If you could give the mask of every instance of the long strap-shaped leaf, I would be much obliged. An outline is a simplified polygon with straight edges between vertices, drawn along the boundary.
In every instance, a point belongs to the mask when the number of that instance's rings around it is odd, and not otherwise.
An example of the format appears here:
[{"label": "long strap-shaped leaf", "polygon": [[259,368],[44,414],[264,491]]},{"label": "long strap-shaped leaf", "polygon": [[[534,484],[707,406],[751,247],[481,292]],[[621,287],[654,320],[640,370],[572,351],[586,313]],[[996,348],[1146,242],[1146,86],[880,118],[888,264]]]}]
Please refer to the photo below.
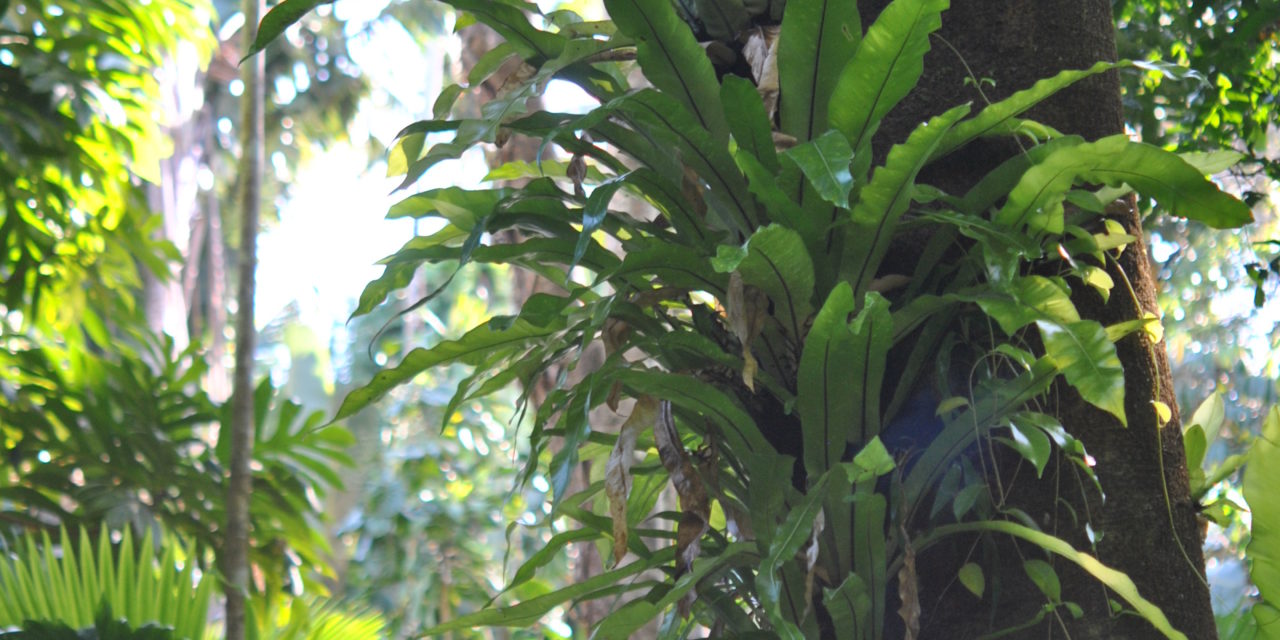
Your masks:
[{"label": "long strap-shaped leaf", "polygon": [[648,598],[636,599],[607,616],[594,631],[594,636],[602,638],[629,638],[642,626],[650,621],[691,592],[699,582],[734,562],[741,562],[741,557],[751,553],[756,546],[750,542],[732,542],[714,556],[697,562],[691,572],[680,577],[674,585],[661,585],[650,592],[652,598],[657,598],[655,602]]},{"label": "long strap-shaped leaf", "polygon": [[739,153],[744,151],[748,152],[770,171],[776,174],[779,166],[774,143],[772,139],[770,119],[757,89],[751,81],[735,75],[729,75],[724,78],[721,95],[730,130],[739,148]]},{"label": "long strap-shaped leaf", "polygon": [[1091,575],[1134,608],[1135,612],[1166,637],[1175,640],[1186,640],[1186,636],[1174,628],[1160,608],[1142,596],[1133,580],[1126,574],[1103,564],[1095,556],[1077,550],[1062,538],[1009,521],[981,521],[940,526],[915,544],[918,552],[945,536],[963,533],[1001,533],[1025,540],[1064,559],[1073,563]]},{"label": "long strap-shaped leaf", "polygon": [[1028,88],[1017,92],[998,102],[987,106],[976,116],[959,124],[949,132],[933,154],[935,158],[941,157],[977,138],[998,130],[1004,124],[1070,85],[1089,77],[1112,69],[1131,65],[1128,61],[1115,62],[1098,62],[1088,69],[1078,70],[1065,70],[1053,76],[1041,79]]},{"label": "long strap-shaped leaf", "polygon": [[796,625],[800,620],[785,615],[781,595],[785,587],[783,575],[784,564],[792,561],[801,547],[810,537],[822,508],[829,476],[824,475],[813,484],[803,500],[788,513],[782,524],[774,534],[767,549],[761,550],[765,553],[756,577],[756,586],[761,605],[779,637],[795,640],[802,640],[804,636]]},{"label": "long strap-shaped leaf", "polygon": [[870,621],[872,605],[871,598],[866,585],[857,574],[850,573],[836,589],[824,589],[823,602],[831,617],[837,640],[857,640],[869,634],[872,627]]},{"label": "long strap-shaped leaf", "polygon": [[853,285],[856,297],[865,292],[888,248],[894,228],[910,203],[916,176],[942,137],[957,120],[968,113],[968,105],[962,105],[932,119],[912,132],[907,141],[892,148],[884,165],[876,170],[871,180],[862,190],[859,199],[852,212],[852,224],[847,235],[840,273]]},{"label": "long strap-shaped leaf", "polygon": [[381,371],[366,385],[348,394],[334,419],[339,420],[350,416],[380,398],[395,387],[406,382],[428,368],[444,363],[465,362],[473,358],[491,355],[497,350],[514,348],[534,340],[545,338],[558,330],[556,326],[538,327],[519,319],[504,331],[496,331],[489,321],[472,330],[457,340],[440,343],[430,348],[418,348],[413,350],[395,367]]},{"label": "long strap-shaped leaf", "polygon": [[855,395],[849,387],[857,384],[854,378],[855,340],[848,328],[847,318],[856,308],[851,287],[846,283],[840,283],[832,291],[816,316],[806,337],[798,374],[797,410],[800,416],[803,433],[805,468],[812,477],[822,473],[840,460],[845,448],[848,428],[856,419]]},{"label": "long strap-shaped leaf", "polygon": [[625,583],[627,578],[643,571],[671,563],[674,557],[674,547],[668,547],[648,558],[640,560],[620,568],[605,572],[582,582],[529,599],[509,607],[483,610],[457,618],[425,631],[427,636],[436,636],[453,631],[497,626],[516,627],[527,627],[537,622],[552,609],[571,600],[587,600],[616,592],[612,587]]},{"label": "long strap-shaped leaf", "polygon": [[1216,228],[1237,228],[1252,221],[1251,209],[1238,199],[1225,193],[1179,156],[1151,145],[1130,141],[1126,135],[1120,134],[1089,143],[1077,145],[1050,154],[1024,174],[994,219],[997,223],[1013,227],[1025,225],[1032,230],[1059,233],[1063,231],[1063,202],[1068,190],[1077,183],[1098,183],[1118,187],[1126,184],[1142,194],[1153,198],[1176,215],[1195,220]]},{"label": "long strap-shaped leaf", "polygon": [[778,45],[778,59],[781,100],[781,130],[801,141],[806,141],[827,130],[829,102],[837,80],[857,49],[862,37],[861,24],[856,2],[845,0],[790,0],[785,9]]},{"label": "long strap-shaped leaf", "polygon": [[457,9],[472,13],[482,22],[496,31],[525,58],[546,60],[559,56],[568,39],[561,35],[536,28],[529,21],[524,12],[511,5],[500,1],[488,0],[445,0]]},{"label": "long strap-shaped leaf", "polygon": [[947,420],[944,428],[923,452],[908,474],[903,484],[905,497],[904,503],[912,506],[912,511],[918,508],[925,492],[936,485],[949,466],[947,462],[952,461],[986,431],[996,426],[998,418],[1008,415],[1021,408],[1027,402],[1045,392],[1059,371],[1051,359],[1039,358],[1030,368],[1011,380],[1003,381],[979,394],[972,405]]},{"label": "long strap-shaped leaf", "polygon": [[675,406],[707,418],[719,428],[729,451],[755,453],[773,452],[754,420],[730,397],[710,384],[689,376],[658,371],[631,368],[617,371],[616,380],[622,383],[628,392],[638,395],[647,394],[667,400]]},{"label": "long strap-shaped leaf", "polygon": [[707,130],[711,132],[713,139],[722,144],[728,140],[728,129],[719,95],[719,83],[709,59],[685,23],[681,21],[668,0],[606,0],[605,5],[619,31],[637,42],[637,59],[647,78],[655,87],[672,96]]},{"label": "long strap-shaped leaf", "polygon": [[930,48],[929,35],[941,26],[940,14],[949,7],[949,0],[897,0],[885,8],[866,34],[853,57],[844,67],[831,95],[828,111],[831,126],[845,134],[856,154],[866,150],[883,117],[915,87],[923,69],[923,58]]},{"label": "long strap-shaped leaf", "polygon": [[1280,495],[1274,489],[1280,482],[1280,407],[1272,407],[1266,418],[1261,435],[1251,447],[1243,481],[1244,494],[1253,515],[1253,530],[1247,550],[1251,563],[1250,577],[1264,600],[1265,608],[1254,612],[1255,619],[1261,628],[1268,615],[1276,615],[1276,605],[1280,603],[1280,532],[1274,524],[1280,521]]},{"label": "long strap-shaped leaf", "polygon": [[[614,106],[649,133],[666,139],[680,150],[685,164],[694,169],[709,187],[708,202],[714,212],[718,214],[725,226],[747,236],[759,225],[756,205],[747,188],[746,180],[738,169],[726,145],[693,120],[670,95],[646,88],[603,107]],[[668,156],[666,163],[670,164],[672,159]]]},{"label": "long strap-shaped leaf", "polygon": [[812,308],[810,301],[814,288],[814,271],[812,261],[799,234],[791,229],[777,225],[770,225],[757,231],[747,243],[747,254],[738,267],[745,283],[759,287],[771,299],[773,306],[772,315],[778,320],[790,337],[798,343],[803,330],[803,326]]},{"label": "long strap-shaped leaf", "polygon": [[848,446],[862,446],[879,432],[881,379],[887,352],[892,343],[893,322],[887,301],[877,293],[868,294],[862,310],[850,326],[847,317],[856,307],[849,285],[841,282],[833,291],[816,317],[807,337],[800,365],[797,403],[802,422],[805,466],[810,475],[819,474],[839,462]]}]

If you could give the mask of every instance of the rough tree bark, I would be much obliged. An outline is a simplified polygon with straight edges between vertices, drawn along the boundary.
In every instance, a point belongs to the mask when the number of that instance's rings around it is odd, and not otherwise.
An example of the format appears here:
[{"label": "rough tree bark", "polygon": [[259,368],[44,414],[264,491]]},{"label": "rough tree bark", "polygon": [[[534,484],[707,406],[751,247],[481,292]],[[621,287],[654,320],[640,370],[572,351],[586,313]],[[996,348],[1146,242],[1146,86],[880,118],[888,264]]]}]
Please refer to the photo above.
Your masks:
[{"label": "rough tree bark", "polygon": [[[249,508],[252,480],[250,465],[253,453],[254,425],[254,398],[252,382],[255,344],[254,309],[257,234],[264,165],[264,55],[258,54],[243,62],[242,69],[244,92],[242,100],[241,145],[242,217],[238,273],[235,361],[232,396],[231,433],[221,435],[230,438],[230,475],[227,493],[227,522],[221,560],[225,580],[227,640],[244,640],[246,632],[246,604],[249,588]],[[264,9],[264,0],[244,0],[245,25],[243,29],[244,52],[250,50]]]},{"label": "rough tree bark", "polygon": [[[1164,343],[1153,345],[1140,333],[1122,340],[1117,349],[1125,370],[1127,429],[1064,386],[1055,390],[1057,416],[1097,460],[1096,470],[1106,498],[1104,503],[1095,491],[1082,491],[1062,467],[1059,483],[1037,482],[1031,473],[1017,479],[1014,500],[1046,529],[1088,550],[1083,513],[1100,537],[1096,549],[1101,561],[1130,575],[1143,595],[1161,608],[1177,629],[1196,639],[1217,637],[1204,572],[1200,531],[1190,495],[1179,420]],[[1115,58],[1114,25],[1108,0],[954,0],[934,41],[919,88],[882,127],[876,146],[880,154],[918,123],[952,105],[971,99],[978,109],[985,99],[965,77],[995,80],[981,87],[989,100],[997,100],[1057,72]],[[1056,567],[1063,581],[1063,599],[1083,605],[1086,615],[1077,620],[1049,620],[1018,637],[1101,638],[1148,638],[1161,636],[1137,616],[1111,616],[1106,592],[1090,577],[1060,562]],[[1060,130],[1092,139],[1123,132],[1119,78],[1113,73],[1093,78],[1055,96],[1030,115]],[[1156,283],[1145,246],[1140,241],[1125,250],[1116,264],[1107,266],[1118,287],[1108,304],[1089,291],[1074,296],[1081,315],[1107,324],[1140,317],[1143,311],[1156,312]],[[991,629],[985,608],[973,606],[973,596],[952,585],[921,600],[926,609],[925,637],[965,638]],[[1018,149],[1010,144],[988,143],[947,160],[923,179],[958,193]],[[1018,555],[1011,555],[999,610],[1016,615],[997,628],[1032,617],[1045,600],[1022,574]],[[964,562],[942,550],[921,555],[920,566],[933,565],[940,579]],[[1109,214],[1141,239],[1141,223],[1132,201],[1116,203]],[[1158,399],[1174,409],[1173,421],[1158,429],[1152,401]],[[860,0],[864,26],[887,4],[887,0]],[[1127,279],[1136,295],[1129,295],[1123,283]],[[1052,468],[1044,478],[1056,477]]]}]

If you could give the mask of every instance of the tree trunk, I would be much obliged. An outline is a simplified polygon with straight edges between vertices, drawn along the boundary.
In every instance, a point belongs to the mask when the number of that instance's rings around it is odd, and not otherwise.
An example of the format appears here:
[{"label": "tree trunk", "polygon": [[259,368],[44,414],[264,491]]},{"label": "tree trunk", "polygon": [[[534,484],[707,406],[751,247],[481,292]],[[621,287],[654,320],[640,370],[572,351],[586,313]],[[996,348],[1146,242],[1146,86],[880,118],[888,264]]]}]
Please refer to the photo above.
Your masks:
[{"label": "tree trunk", "polygon": [[[253,453],[254,423],[253,371],[255,342],[254,307],[257,234],[264,165],[264,53],[252,57],[241,66],[245,89],[242,100],[241,160],[242,204],[241,244],[238,265],[238,276],[235,359],[232,399],[231,433],[222,435],[230,438],[230,476],[227,494],[227,521],[221,567],[226,581],[226,639],[243,640],[246,634],[246,606],[249,589],[249,508],[252,480],[250,465]],[[244,51],[250,50],[263,10],[263,0],[243,0],[243,10],[246,21],[243,30]]]},{"label": "tree trunk", "polygon": [[[1138,333],[1123,340],[1116,346],[1125,371],[1127,427],[1083,401],[1066,384],[1055,389],[1056,413],[1068,431],[1081,440],[1097,461],[1096,470],[1106,501],[1065,474],[1056,486],[1052,467],[1039,482],[1030,473],[1018,478],[1013,500],[1045,529],[1086,550],[1091,546],[1082,526],[1087,522],[1102,536],[1095,548],[1101,561],[1131,576],[1143,596],[1159,606],[1177,629],[1195,639],[1217,637],[1207,588],[1195,509],[1190,499],[1181,432],[1164,343],[1154,344]],[[976,110],[1061,70],[1083,68],[1115,57],[1114,25],[1107,0],[954,0],[929,54],[920,86],[884,124],[875,145],[879,157],[924,119],[965,100],[973,100]],[[1050,619],[1018,636],[1040,638],[1065,635],[1072,638],[1144,638],[1161,636],[1138,616],[1111,616],[1107,594],[1093,578],[1060,561],[1055,567],[1063,581],[1063,599],[1083,606],[1083,618]],[[1118,78],[1114,72],[1092,78],[1058,94],[1029,115],[1062,131],[1092,139],[1124,132]],[[1126,248],[1115,265],[1106,265],[1117,286],[1108,304],[1090,290],[1074,297],[1081,316],[1108,324],[1141,317],[1143,311],[1158,312],[1155,282],[1145,245],[1140,241]],[[973,596],[954,585],[921,602],[926,607],[923,637],[970,638],[992,629],[984,607],[973,607]],[[984,142],[945,161],[922,179],[957,194],[1019,149],[1013,142]],[[1008,570],[998,577],[1004,585],[1000,603],[1000,629],[1032,618],[1046,600],[1023,575],[1019,555],[1012,555]],[[960,549],[958,557],[944,557],[946,548],[921,555],[920,566],[935,566],[936,578],[951,582],[968,549]],[[1132,201],[1116,203],[1109,214],[1141,239],[1141,223]],[[1158,399],[1174,409],[1173,420],[1160,430],[1152,402]],[[861,0],[860,5],[865,25],[888,3],[884,0]],[[972,80],[994,79],[995,84],[964,81],[972,72]],[[912,262],[909,250],[901,259]]]},{"label": "tree trunk", "polygon": [[[200,239],[203,226],[197,222],[199,207],[197,173],[204,150],[204,135],[202,129],[209,119],[200,111],[204,106],[202,94],[199,90],[204,79],[198,54],[192,49],[181,48],[169,55],[163,67],[156,71],[163,98],[163,112],[168,136],[173,145],[173,154],[160,161],[160,183],[146,186],[150,208],[162,216],[163,224],[156,237],[171,241],[181,252],[187,266],[196,261],[199,251],[196,241]],[[172,336],[179,351],[189,343],[187,319],[192,299],[185,285],[187,276],[195,270],[188,266],[182,272],[182,278],[161,278],[144,271],[144,304],[149,329]]]}]

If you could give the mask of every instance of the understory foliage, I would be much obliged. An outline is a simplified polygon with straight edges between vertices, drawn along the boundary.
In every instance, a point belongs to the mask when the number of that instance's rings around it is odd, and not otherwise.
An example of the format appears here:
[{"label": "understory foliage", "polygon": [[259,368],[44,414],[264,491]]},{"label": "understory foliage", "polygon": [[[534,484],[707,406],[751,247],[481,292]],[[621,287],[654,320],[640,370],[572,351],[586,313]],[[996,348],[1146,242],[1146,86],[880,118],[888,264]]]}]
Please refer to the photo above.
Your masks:
[{"label": "understory foliage", "polygon": [[[188,550],[175,539],[167,536],[156,543],[150,530],[136,547],[132,534],[125,528],[117,547],[108,536],[100,536],[94,545],[85,529],[80,529],[78,538],[71,538],[64,527],[56,546],[46,533],[39,545],[32,536],[14,557],[0,560],[0,627],[8,628],[23,624],[25,631],[3,637],[58,638],[43,627],[31,627],[32,623],[60,623],[72,629],[94,628],[102,635],[105,626],[121,621],[128,625],[115,634],[152,626],[153,630],[141,632],[136,636],[198,640],[203,639],[214,582],[207,574],[202,575]],[[97,637],[136,637],[129,634]],[[78,637],[68,630],[66,637]]]},{"label": "understory foliage", "polygon": [[[1123,372],[1113,343],[1136,331],[1160,340],[1160,320],[1135,305],[1135,320],[1108,327],[1080,317],[1069,294],[1084,287],[1132,301],[1132,288],[1105,271],[1135,239],[1106,214],[1137,192],[1173,214],[1221,228],[1250,221],[1249,207],[1220,191],[1203,175],[1235,156],[1180,156],[1120,135],[1090,142],[1020,118],[1023,112],[1075,81],[1114,69],[1162,70],[1150,64],[1118,62],[1062,72],[994,104],[961,104],[940,113],[880,155],[871,146],[881,121],[916,84],[946,0],[896,0],[864,31],[854,3],[790,0],[777,30],[749,30],[742,76],[718,68],[668,0],[606,0],[612,22],[586,22],[566,10],[543,15],[518,0],[449,0],[457,11],[498,31],[507,42],[476,65],[468,81],[473,88],[514,55],[524,62],[477,118],[451,119],[450,107],[467,86],[445,89],[431,119],[403,129],[388,163],[407,189],[433,167],[477,147],[523,136],[543,141],[543,162],[496,167],[491,179],[527,178],[523,186],[470,190],[452,187],[415,193],[393,207],[389,216],[440,220],[439,231],[410,240],[366,289],[355,314],[369,313],[425,264],[505,263],[528,269],[563,287],[563,293],[532,295],[515,316],[493,317],[456,339],[412,351],[347,397],[337,417],[346,418],[429,368],[458,363],[472,367],[443,414],[519,381],[526,388],[552,366],[575,363],[591,342],[604,343],[604,364],[562,379],[532,414],[527,478],[545,472],[554,498],[551,520],[572,523],[516,573],[507,588],[527,582],[546,559],[572,542],[595,541],[612,548],[613,567],[596,577],[505,608],[486,610],[441,624],[436,633],[485,625],[526,626],[560,605],[598,598],[621,599],[595,631],[602,637],[623,637],[658,617],[666,637],[682,637],[695,622],[728,637],[764,631],[784,637],[880,638],[888,627],[920,629],[916,553],[953,535],[978,533],[1027,541],[1044,551],[1023,564],[1046,600],[1040,616],[1082,616],[1080,606],[1063,600],[1053,563],[1074,563],[1108,588],[1116,603],[1170,637],[1183,637],[1125,576],[1039,527],[1034,518],[1007,503],[997,466],[1006,447],[1042,474],[1054,455],[1070,462],[1080,491],[1098,490],[1084,448],[1042,406],[1049,384],[1058,378],[1125,424]],[[1016,137],[1025,149],[960,194],[918,181],[922,169],[981,137]],[[528,112],[525,105],[553,80],[572,82],[599,103],[585,113]],[[286,3],[263,19],[260,47],[316,2]],[[980,599],[988,587],[985,554],[979,553],[955,577]],[[629,416],[616,434],[593,428],[589,417],[603,405]],[[570,474],[580,460],[596,460],[591,486],[570,495]],[[669,481],[680,500],[679,512],[652,513],[659,489]],[[886,261],[908,250],[909,272]],[[1169,408],[1152,401],[1150,411],[1167,416]],[[511,230],[516,241],[494,242]]]}]

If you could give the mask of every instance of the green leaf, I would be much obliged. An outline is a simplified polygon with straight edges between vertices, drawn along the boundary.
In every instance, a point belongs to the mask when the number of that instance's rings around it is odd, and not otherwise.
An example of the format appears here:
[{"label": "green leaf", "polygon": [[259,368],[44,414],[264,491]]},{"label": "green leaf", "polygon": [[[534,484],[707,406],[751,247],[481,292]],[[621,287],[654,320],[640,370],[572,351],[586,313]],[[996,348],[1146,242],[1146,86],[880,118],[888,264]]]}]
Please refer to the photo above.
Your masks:
[{"label": "green leaf", "polygon": [[874,436],[863,445],[851,462],[842,464],[850,482],[858,484],[866,484],[893,471],[897,467],[893,456],[878,437]]},{"label": "green leaf", "polygon": [[682,247],[666,243],[654,243],[636,251],[630,251],[616,268],[601,275],[598,280],[621,283],[632,277],[656,278],[666,285],[707,292],[721,299],[726,295],[728,278],[714,269],[711,260],[705,256]]},{"label": "green leaf", "polygon": [[769,171],[755,156],[741,151],[733,156],[737,164],[747,178],[749,191],[756,196],[767,212],[771,221],[797,231],[805,241],[806,246],[814,255],[820,250],[824,249],[826,220],[819,221],[810,216],[780,188],[777,175]]},{"label": "green leaf", "polygon": [[[516,47],[509,42],[503,41],[483,54],[471,67],[467,72],[466,82],[469,87],[479,87],[509,59],[518,55]],[[437,119],[443,117],[438,113],[433,113]],[[447,89],[441,96],[447,95]]]},{"label": "green leaf", "polygon": [[437,97],[433,103],[432,112],[433,118],[440,120],[448,119],[453,107],[457,100],[465,90],[464,86],[454,83],[445,87]]},{"label": "green leaf", "polygon": [[1201,222],[1216,228],[1235,228],[1254,220],[1249,207],[1239,200],[1223,192],[1198,171],[1175,154],[1147,144],[1130,141],[1126,135],[1120,134],[1054,152],[1029,169],[1010,193],[1008,199],[995,218],[998,223],[1015,228],[1025,225],[1032,230],[1059,234],[1063,229],[1063,200],[1072,186],[1078,183],[1099,183],[1114,187],[1127,184],[1143,195],[1153,198],[1176,215]]},{"label": "green leaf", "polygon": [[1065,323],[1076,322],[1081,319],[1069,296],[1069,290],[1064,283],[1042,276],[1031,275],[1017,278],[1004,288],[1004,293],[993,291],[973,299],[983,312],[998,323],[1005,334],[1012,335],[1021,328],[1038,320],[1045,319]]},{"label": "green leaf", "polygon": [[785,6],[778,44],[778,64],[781,130],[801,141],[812,140],[818,133],[828,130],[828,107],[836,81],[857,49],[862,37],[861,23],[856,3],[843,0],[790,0]]},{"label": "green leaf", "polygon": [[551,592],[519,603],[513,606],[495,609],[486,609],[454,619],[425,631],[423,635],[436,636],[459,630],[470,630],[482,627],[528,627],[536,623],[552,609],[572,600],[588,600],[597,594],[604,595],[611,593],[610,587],[626,583],[628,578],[646,570],[671,563],[674,559],[674,547],[668,547],[646,558]]},{"label": "green leaf", "polygon": [[1023,423],[1016,415],[1010,424],[1011,435],[1009,439],[1000,438],[1007,444],[1035,466],[1038,478],[1042,476],[1045,468],[1051,456],[1051,444],[1048,436],[1037,425]]},{"label": "green leaf", "polygon": [[940,14],[949,7],[949,0],[898,0],[889,4],[867,31],[851,60],[845,64],[832,91],[828,111],[831,126],[845,135],[856,155],[867,149],[884,116],[915,87],[923,69],[923,58],[930,48],[929,35],[941,26]]},{"label": "green leaf", "polygon": [[[557,558],[562,551],[571,544],[594,540],[604,537],[601,532],[587,528],[580,528],[561,532],[555,535],[525,561],[516,572],[509,582],[503,589],[502,593],[509,592],[532,579],[538,569],[546,565]],[[488,604],[492,603],[492,598]]]},{"label": "green leaf", "polygon": [[778,455],[775,451],[761,454],[748,454],[739,456],[753,481],[746,487],[748,505],[753,523],[760,523],[753,527],[757,541],[766,548],[771,542],[779,519],[782,515],[793,469],[794,457]]},{"label": "green leaf", "polygon": [[586,252],[589,245],[593,243],[592,234],[599,229],[608,213],[608,207],[615,193],[625,185],[625,175],[610,179],[594,188],[584,206],[582,216],[582,228],[576,243],[572,258],[568,266],[570,271],[576,266]]},{"label": "green leaf", "polygon": [[1132,65],[1127,61],[1115,62],[1099,62],[1084,70],[1065,70],[1053,76],[1039,80],[1027,89],[1016,92],[1003,100],[987,106],[976,116],[957,125],[943,140],[934,153],[934,159],[944,156],[976,139],[1001,130],[1003,125],[1063,89],[1085,78],[1120,67]]},{"label": "green leaf", "polygon": [[878,293],[872,292],[865,295],[862,308],[850,327],[854,340],[853,377],[853,388],[847,391],[854,396],[857,408],[853,421],[846,434],[846,442],[862,446],[880,433],[880,400],[888,350],[892,346],[893,324],[889,302]]},{"label": "green leaf", "polygon": [[[709,185],[708,203],[726,228],[737,230],[745,236],[750,234],[758,225],[756,206],[747,189],[745,179],[738,170],[724,141],[718,142],[667,94],[648,89],[643,89],[616,100],[601,109],[612,108],[622,112],[634,120],[637,126],[644,128],[646,135],[655,137],[680,150],[680,158]],[[664,164],[672,164],[671,153],[668,148]]]},{"label": "green leaf", "polygon": [[1061,585],[1055,570],[1048,562],[1038,559],[1030,559],[1023,562],[1023,569],[1040,590],[1053,604],[1061,601]]},{"label": "green leaf", "polygon": [[842,281],[831,292],[816,316],[806,337],[798,371],[797,392],[797,408],[803,431],[805,466],[811,475],[820,474],[840,460],[851,435],[851,428],[857,415],[855,387],[858,383],[855,375],[856,341],[848,326],[848,317],[856,308],[851,287]]},{"label": "green leaf", "polygon": [[832,618],[832,624],[838,640],[855,640],[869,637],[871,626],[870,620],[872,603],[866,585],[857,574],[849,574],[836,589],[824,589],[823,602]]},{"label": "green leaf", "polygon": [[1046,321],[1037,321],[1045,345],[1046,355],[1059,369],[1068,382],[1077,389],[1083,399],[1116,417],[1122,425],[1127,425],[1124,404],[1124,372],[1113,343],[1108,338],[1105,330],[1097,321],[1083,320],[1076,322],[1061,323]]},{"label": "green leaf", "polygon": [[853,499],[854,570],[867,587],[867,592],[871,601],[870,616],[864,638],[873,639],[882,638],[888,585],[885,526],[887,507],[885,496],[874,490],[875,481],[868,480],[858,484]]},{"label": "green leaf", "polygon": [[1209,151],[1184,152],[1178,154],[1185,162],[1194,167],[1204,175],[1209,176],[1224,172],[1237,164],[1244,158],[1244,154],[1231,150],[1220,149]]},{"label": "green leaf", "polygon": [[770,121],[759,93],[755,85],[750,81],[735,75],[726,75],[721,88],[721,95],[728,126],[741,152],[748,152],[772,173],[777,173],[779,166],[776,151],[772,137]]},{"label": "green leaf", "polygon": [[756,576],[756,586],[761,605],[779,637],[797,640],[803,640],[804,636],[796,625],[797,620],[789,620],[783,613],[781,598],[783,586],[780,574],[785,563],[791,562],[804,543],[808,540],[815,525],[815,520],[822,511],[824,494],[829,476],[824,474],[812,485],[802,501],[788,513],[782,524],[774,534]]},{"label": "green leaf", "polygon": [[723,569],[726,565],[755,550],[756,545],[751,542],[740,541],[732,543],[711,557],[696,560],[691,571],[681,576],[671,588],[655,603],[643,598],[634,600],[606,617],[593,631],[595,636],[603,638],[627,638],[666,609],[680,600],[707,577]]},{"label": "green leaf", "polygon": [[516,320],[507,330],[499,331],[492,329],[492,319],[472,330],[457,340],[442,342],[430,348],[417,348],[407,354],[397,366],[378,372],[367,385],[348,393],[333,421],[340,420],[350,416],[382,397],[393,388],[410,380],[425,370],[438,365],[456,362],[475,364],[482,358],[489,358],[500,352],[510,352],[521,346],[533,341],[549,337],[557,331],[558,327],[538,327],[524,320]]},{"label": "green leaf", "polygon": [[522,57],[535,63],[555,58],[562,53],[569,39],[562,35],[537,29],[531,24],[523,11],[508,3],[489,0],[445,0],[456,8],[470,13],[502,36],[504,41],[513,45]]},{"label": "green leaf", "polygon": [[975,431],[974,425],[995,425],[1022,408],[1028,401],[1045,392],[1059,372],[1050,359],[1046,357],[1038,360],[1030,367],[1013,379],[1002,380],[999,385],[978,389],[969,406],[946,418],[943,430],[926,448],[908,474],[903,484],[907,504],[913,504],[934,487],[956,458],[990,427]]},{"label": "green leaf", "polygon": [[[860,196],[851,213],[852,223],[847,228],[841,271],[854,286],[855,296],[865,293],[881,262],[888,251],[897,223],[910,204],[917,175],[935,146],[950,127],[968,112],[968,106],[960,106],[952,109],[915,129],[905,142],[891,148],[885,164],[877,169],[870,181],[861,191]],[[896,2],[890,8],[904,3]]]},{"label": "green leaf", "polygon": [[419,219],[434,217],[443,218],[464,231],[469,231],[481,220],[492,213],[499,203],[515,194],[513,189],[505,188],[478,190],[469,190],[458,187],[447,187],[427,191],[409,196],[393,205],[388,211],[387,218],[392,219],[407,217]]},{"label": "green leaf", "polygon": [[669,221],[676,232],[674,237],[678,242],[690,246],[705,248],[711,244],[710,231],[705,228],[705,221],[692,209],[691,204],[681,192],[680,187],[663,177],[659,172],[647,167],[639,167],[627,173],[627,182]]},{"label": "green leaf", "polygon": [[[1251,446],[1243,480],[1243,493],[1252,515],[1252,524],[1250,541],[1246,549],[1250,562],[1250,577],[1262,598],[1270,604],[1280,603],[1280,493],[1274,489],[1280,485],[1280,407],[1272,407],[1268,413],[1260,435]],[[1263,620],[1258,618],[1260,628]]]},{"label": "green leaf", "polygon": [[981,567],[975,563],[969,562],[960,568],[957,578],[963,586],[977,597],[981,599],[985,591],[985,582],[984,573]]},{"label": "green leaf", "polygon": [[726,394],[710,384],[689,376],[658,371],[629,368],[618,371],[615,378],[635,395],[651,395],[669,401],[675,406],[709,419],[721,430],[729,450],[737,452],[760,453],[770,453],[774,450],[766,441],[752,418]]},{"label": "green leaf", "polygon": [[[1207,452],[1217,439],[1225,420],[1225,406],[1222,390],[1217,390],[1202,402],[1194,412],[1189,423],[1194,426],[1198,425],[1203,429],[1202,434],[1204,438],[1204,451]],[[1198,467],[1203,461],[1203,454],[1194,466]],[[1192,459],[1188,453],[1188,462]]]},{"label": "green leaf", "polygon": [[264,49],[267,45],[278,37],[288,28],[317,6],[333,2],[333,0],[284,0],[270,9],[262,19],[252,45],[241,60],[242,64],[246,60]]},{"label": "green leaf", "polygon": [[850,163],[854,154],[848,142],[839,132],[829,131],[816,139],[796,145],[784,153],[805,175],[818,194],[825,200],[841,208],[846,208],[848,204],[849,194],[853,186],[853,178],[850,172]]},{"label": "green leaf", "polygon": [[1183,432],[1183,439],[1188,471],[1192,478],[1191,482],[1193,493],[1205,479],[1204,469],[1202,468],[1207,447],[1204,429],[1198,424],[1194,423]]},{"label": "green leaf", "polygon": [[699,46],[692,33],[676,14],[669,0],[605,0],[605,5],[614,23],[623,34],[635,40],[637,45],[637,59],[648,80],[661,91],[673,97],[706,130],[710,132],[714,141],[722,146],[727,141],[729,132],[719,94],[719,83],[714,70],[704,50]]},{"label": "green leaf", "polygon": [[1028,541],[1044,550],[1055,554],[1077,565],[1127,602],[1139,616],[1148,622],[1167,638],[1178,640],[1186,640],[1186,636],[1174,628],[1159,607],[1142,597],[1136,585],[1128,575],[1105,565],[1091,555],[1074,549],[1069,543],[1055,536],[1010,521],[984,521],[940,526],[917,542],[917,550],[923,549],[938,539],[950,535],[975,532],[1003,533]]},{"label": "green leaf", "polygon": [[772,314],[786,330],[793,340],[799,341],[805,323],[813,309],[810,303],[814,287],[814,274],[812,261],[799,234],[788,228],[776,225],[770,225],[755,232],[746,244],[746,254],[737,267],[745,283],[759,287],[773,302]]}]

